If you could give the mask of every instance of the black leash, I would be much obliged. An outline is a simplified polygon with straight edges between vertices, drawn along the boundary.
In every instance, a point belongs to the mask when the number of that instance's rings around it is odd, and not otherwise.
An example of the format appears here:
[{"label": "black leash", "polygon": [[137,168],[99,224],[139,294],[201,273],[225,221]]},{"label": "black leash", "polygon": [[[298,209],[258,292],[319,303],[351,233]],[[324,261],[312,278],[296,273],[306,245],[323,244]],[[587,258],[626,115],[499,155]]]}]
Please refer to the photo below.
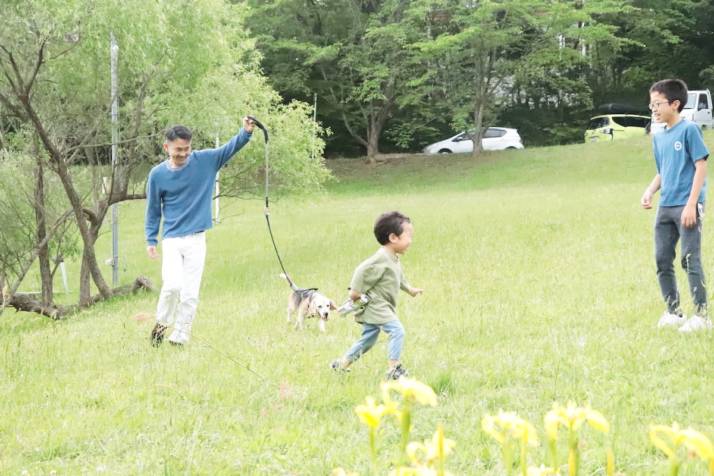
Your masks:
[{"label": "black leash", "polygon": [[286,270],[277,247],[272,229],[270,220],[269,199],[269,177],[270,173],[269,166],[269,134],[267,128],[258,120],[252,116],[246,116],[263,132],[265,143],[265,206],[264,213],[268,230],[275,253],[286,280],[294,291],[297,287],[290,277]]},{"label": "black leash", "polygon": [[270,381],[264,376],[251,367],[250,363],[227,353],[217,348],[206,339],[202,337],[198,338],[192,331],[190,334],[193,340],[219,355],[231,361],[238,366],[243,368],[258,377],[265,382]]}]

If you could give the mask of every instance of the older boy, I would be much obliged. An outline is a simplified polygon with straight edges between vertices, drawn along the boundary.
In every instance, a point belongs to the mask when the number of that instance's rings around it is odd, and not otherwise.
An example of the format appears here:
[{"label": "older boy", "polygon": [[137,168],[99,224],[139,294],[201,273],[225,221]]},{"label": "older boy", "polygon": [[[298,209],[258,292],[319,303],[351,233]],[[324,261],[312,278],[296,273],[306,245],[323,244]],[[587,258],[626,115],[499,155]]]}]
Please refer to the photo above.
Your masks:
[{"label": "older boy", "polygon": [[[655,224],[655,249],[658,280],[667,308],[658,323],[658,327],[678,327],[680,332],[691,332],[713,328],[707,313],[707,299],[704,275],[701,263],[701,241],[703,212],[706,195],[706,180],[708,151],[703,141],[702,133],[697,125],[680,117],[680,113],[687,101],[688,93],[686,84],[682,80],[669,79],[656,82],[650,89],[650,107],[656,120],[665,124],[667,129],[653,138],[653,144],[657,173],[641,197],[641,205],[646,209],[652,208],[652,196],[660,189],[661,193]],[[695,306],[695,313],[688,320],[681,310],[674,269],[675,250],[677,242],[681,237],[682,266],[687,273],[690,290]]]},{"label": "older boy", "polygon": [[156,323],[151,334],[151,344],[159,347],[169,326],[175,321],[174,329],[169,338],[170,344],[185,345],[190,339],[192,325],[198,302],[200,283],[204,267],[206,250],[205,231],[212,227],[211,205],[216,174],[251,138],[254,123],[246,117],[243,121],[243,128],[227,143],[220,148],[192,151],[191,146],[192,132],[182,125],[173,126],[166,131],[163,147],[169,158],[152,169],[147,182],[147,202],[145,228],[148,255],[152,260],[158,257],[157,247],[160,222],[163,216],[163,242],[162,277],[163,283],[157,307]]},{"label": "older boy", "polygon": [[350,298],[357,302],[364,293],[369,299],[368,304],[356,314],[356,321],[362,324],[362,336],[347,352],[343,357],[332,362],[331,367],[337,371],[344,371],[363,354],[373,347],[381,330],[389,334],[388,351],[388,364],[387,379],[396,379],[408,373],[400,362],[400,358],[404,336],[404,329],[396,314],[397,297],[400,289],[414,297],[422,293],[422,289],[411,287],[408,283],[402,270],[399,255],[404,254],[412,243],[413,227],[409,218],[401,213],[395,211],[382,214],[377,220],[374,226],[374,234],[381,247],[374,255],[363,262],[356,268],[350,285]]}]

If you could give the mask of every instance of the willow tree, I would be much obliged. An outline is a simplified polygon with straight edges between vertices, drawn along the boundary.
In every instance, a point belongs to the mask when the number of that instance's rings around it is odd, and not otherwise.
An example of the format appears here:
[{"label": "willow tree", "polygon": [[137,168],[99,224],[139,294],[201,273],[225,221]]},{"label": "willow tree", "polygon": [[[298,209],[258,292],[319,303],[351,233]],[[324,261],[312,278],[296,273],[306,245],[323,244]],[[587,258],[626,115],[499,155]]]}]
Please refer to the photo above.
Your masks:
[{"label": "willow tree", "polygon": [[[252,112],[274,127],[274,172],[285,187],[297,190],[318,186],[328,175],[320,158],[323,144],[316,136],[320,128],[310,120],[309,106],[297,103],[285,105],[260,74],[252,43],[245,35],[240,9],[221,0],[147,2],[136,0],[95,2],[88,0],[9,0],[4,2],[0,25],[0,103],[6,124],[18,123],[30,127],[42,147],[47,169],[58,176],[81,239],[80,305],[90,305],[92,281],[103,299],[113,294],[98,265],[94,246],[110,206],[127,200],[144,198],[144,177],[140,166],[161,161],[161,131],[171,123],[185,122],[194,127],[196,147],[211,146],[216,136],[226,138],[235,133],[244,114]],[[120,48],[119,58],[120,143],[117,163],[110,161],[110,33],[115,36]],[[255,146],[227,169],[229,193],[249,193],[262,168],[260,145]],[[14,135],[14,128],[6,128],[5,135]]]}]

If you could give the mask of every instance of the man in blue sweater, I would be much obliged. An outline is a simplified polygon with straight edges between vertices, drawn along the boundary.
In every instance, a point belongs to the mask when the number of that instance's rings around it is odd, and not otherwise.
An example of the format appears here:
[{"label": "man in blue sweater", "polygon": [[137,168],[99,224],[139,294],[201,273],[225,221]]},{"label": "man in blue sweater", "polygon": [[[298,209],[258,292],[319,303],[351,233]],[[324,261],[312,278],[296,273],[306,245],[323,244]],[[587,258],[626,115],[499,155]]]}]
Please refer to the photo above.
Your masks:
[{"label": "man in blue sweater", "polygon": [[151,334],[151,344],[159,347],[170,325],[174,322],[174,328],[168,340],[173,344],[180,345],[188,343],[198,302],[200,284],[204,266],[206,250],[205,231],[212,227],[211,205],[216,174],[251,138],[254,122],[243,117],[243,128],[226,144],[216,149],[192,151],[191,146],[192,133],[187,127],[179,125],[169,128],[166,132],[163,147],[169,158],[153,168],[148,176],[145,227],[148,255],[152,260],[159,257],[157,249],[159,228],[163,216],[162,249],[162,287],[157,307],[156,323]]}]

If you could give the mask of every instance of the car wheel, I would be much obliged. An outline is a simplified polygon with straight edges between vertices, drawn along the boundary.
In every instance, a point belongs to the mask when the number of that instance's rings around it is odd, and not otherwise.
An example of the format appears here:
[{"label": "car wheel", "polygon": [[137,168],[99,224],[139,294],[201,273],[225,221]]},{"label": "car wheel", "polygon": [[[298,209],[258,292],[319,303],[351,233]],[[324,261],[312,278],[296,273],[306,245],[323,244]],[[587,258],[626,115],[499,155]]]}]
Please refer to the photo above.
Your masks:
[{"label": "car wheel", "polygon": [[505,149],[507,150],[516,150],[517,148],[513,146],[510,146]]},{"label": "car wheel", "polygon": [[451,154],[452,152],[451,150],[447,149],[443,149],[439,150],[439,153],[442,154]]}]

